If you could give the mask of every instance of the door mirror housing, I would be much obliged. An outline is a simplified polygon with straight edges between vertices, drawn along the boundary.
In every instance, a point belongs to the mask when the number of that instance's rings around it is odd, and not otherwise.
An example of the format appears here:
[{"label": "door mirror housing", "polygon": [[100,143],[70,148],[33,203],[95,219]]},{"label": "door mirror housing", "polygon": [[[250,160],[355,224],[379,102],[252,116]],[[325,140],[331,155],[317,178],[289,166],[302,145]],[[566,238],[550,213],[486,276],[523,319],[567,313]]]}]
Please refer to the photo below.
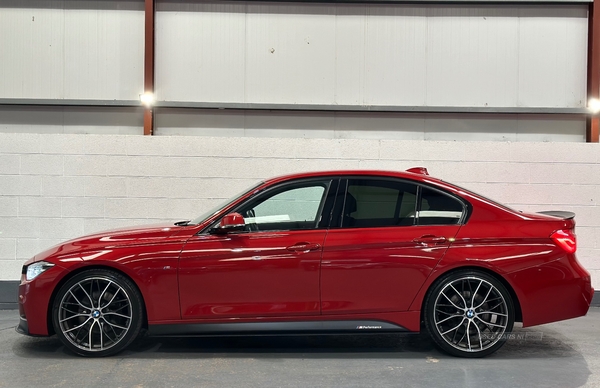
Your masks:
[{"label": "door mirror housing", "polygon": [[235,231],[240,231],[244,230],[245,226],[245,222],[244,218],[241,214],[233,212],[235,213],[230,213],[224,216],[221,221],[219,225],[211,230],[211,233],[220,234],[224,234]]}]

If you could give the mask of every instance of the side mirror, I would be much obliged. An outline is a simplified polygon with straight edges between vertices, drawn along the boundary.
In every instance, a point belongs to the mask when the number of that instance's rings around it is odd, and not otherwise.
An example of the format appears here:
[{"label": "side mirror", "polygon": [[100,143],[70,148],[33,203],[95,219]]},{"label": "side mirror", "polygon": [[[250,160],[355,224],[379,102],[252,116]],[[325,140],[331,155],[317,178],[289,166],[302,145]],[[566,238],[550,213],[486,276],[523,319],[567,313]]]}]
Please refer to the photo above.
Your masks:
[{"label": "side mirror", "polygon": [[222,233],[226,233],[236,231],[242,231],[245,227],[245,222],[244,218],[241,214],[237,213],[229,213],[222,218],[220,225],[212,229],[211,232],[217,234]]}]

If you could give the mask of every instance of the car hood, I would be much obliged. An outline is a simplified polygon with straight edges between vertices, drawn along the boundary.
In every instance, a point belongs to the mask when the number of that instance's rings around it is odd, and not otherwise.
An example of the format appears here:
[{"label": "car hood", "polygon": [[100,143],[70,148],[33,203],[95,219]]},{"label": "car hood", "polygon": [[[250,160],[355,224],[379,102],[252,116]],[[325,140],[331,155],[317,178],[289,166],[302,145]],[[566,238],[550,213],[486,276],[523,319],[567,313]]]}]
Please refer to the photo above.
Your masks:
[{"label": "car hood", "polygon": [[172,223],[166,223],[162,224],[157,224],[115,229],[96,233],[72,239],[52,247],[34,256],[33,261],[43,260],[51,256],[58,256],[62,257],[77,252],[81,252],[99,249],[105,249],[120,246],[146,245],[157,243],[166,239],[173,239],[173,242],[180,240],[185,240],[191,236],[197,228],[196,225],[188,226],[176,226]]}]

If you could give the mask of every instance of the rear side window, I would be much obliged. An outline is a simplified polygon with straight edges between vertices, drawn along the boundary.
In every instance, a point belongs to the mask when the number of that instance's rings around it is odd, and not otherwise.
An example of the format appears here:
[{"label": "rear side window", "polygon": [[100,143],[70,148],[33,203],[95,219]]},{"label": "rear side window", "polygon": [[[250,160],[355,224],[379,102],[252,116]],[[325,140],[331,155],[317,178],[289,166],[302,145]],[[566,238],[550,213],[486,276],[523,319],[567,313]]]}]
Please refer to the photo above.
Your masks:
[{"label": "rear side window", "polygon": [[423,187],[421,191],[421,197],[418,214],[418,225],[447,225],[458,224],[461,220],[464,209],[462,203],[458,200],[450,196],[438,191]]},{"label": "rear side window", "polygon": [[349,179],[342,217],[342,227],[351,228],[396,226],[413,225],[415,221],[417,190],[416,185],[400,181],[369,179]]}]

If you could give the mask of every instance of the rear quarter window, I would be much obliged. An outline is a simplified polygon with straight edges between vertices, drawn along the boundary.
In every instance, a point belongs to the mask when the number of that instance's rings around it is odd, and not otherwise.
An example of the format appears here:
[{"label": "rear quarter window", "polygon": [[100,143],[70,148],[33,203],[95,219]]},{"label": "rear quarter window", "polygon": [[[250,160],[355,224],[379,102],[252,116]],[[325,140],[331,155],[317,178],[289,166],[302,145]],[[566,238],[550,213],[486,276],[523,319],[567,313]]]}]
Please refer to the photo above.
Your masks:
[{"label": "rear quarter window", "polygon": [[463,215],[464,209],[462,202],[455,198],[442,192],[428,188],[423,187],[421,191],[421,198],[417,212],[418,222],[419,225],[449,225],[458,224],[461,220]]}]

